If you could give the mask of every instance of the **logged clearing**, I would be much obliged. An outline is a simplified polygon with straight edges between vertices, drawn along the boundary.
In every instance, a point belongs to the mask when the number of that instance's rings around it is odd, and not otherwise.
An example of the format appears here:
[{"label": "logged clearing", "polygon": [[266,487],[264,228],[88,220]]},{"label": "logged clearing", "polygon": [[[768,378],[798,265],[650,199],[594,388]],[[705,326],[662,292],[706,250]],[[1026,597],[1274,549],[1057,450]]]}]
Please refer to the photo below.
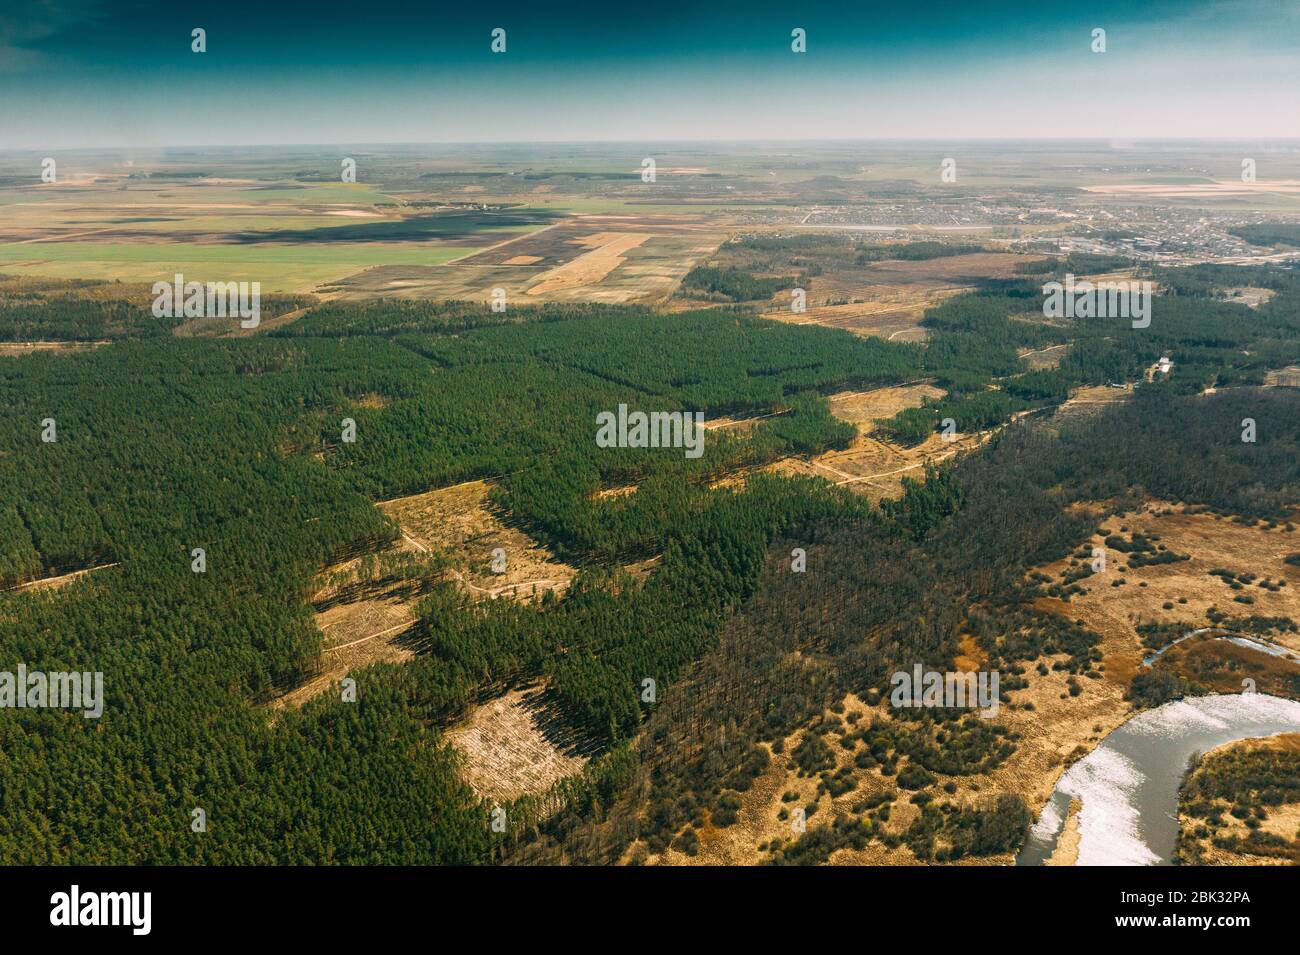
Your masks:
[{"label": "logged clearing", "polygon": [[[271,709],[298,706],[331,688],[351,671],[377,662],[401,662],[412,658],[411,632],[417,621],[416,604],[431,585],[450,576],[476,596],[534,598],[550,590],[562,591],[577,571],[552,559],[550,554],[518,530],[503,526],[490,509],[488,483],[477,481],[385,502],[378,506],[401,524],[402,537],[379,553],[345,560],[322,571],[312,600],[317,609],[315,621],[323,636],[319,670],[309,681],[274,698],[268,705]],[[507,568],[500,574],[492,572],[493,551],[503,549]]]},{"label": "logged clearing", "polygon": [[1246,286],[1223,289],[1223,295],[1230,301],[1246,305],[1251,308],[1257,308],[1271,300],[1276,295],[1276,290]]},{"label": "logged clearing", "polygon": [[[414,621],[414,614],[392,629],[384,629],[333,647],[327,646],[321,656],[319,672],[306,682],[283,694],[276,696],[267,703],[267,708],[273,710],[299,707],[314,697],[329,691],[351,672],[379,662],[397,663],[411,659],[414,654],[400,639]],[[335,640],[342,639],[346,633],[358,633],[366,631],[377,617],[392,619],[398,616],[395,608],[356,605],[355,616],[338,615],[330,622],[336,626],[326,639]]]},{"label": "logged clearing", "polygon": [[[268,316],[260,319],[257,325],[245,329],[239,317],[205,317],[190,319],[176,326],[173,330],[173,335],[180,337],[221,337],[225,338],[248,337],[281,327],[291,323],[304,315],[319,303],[313,302],[308,305]],[[322,301],[335,297],[330,295],[321,296]]]},{"label": "logged clearing", "polygon": [[923,341],[928,333],[921,324],[925,311],[948,297],[967,290],[968,286],[930,282],[904,284],[867,281],[864,273],[842,274],[832,273],[817,277],[809,293],[808,307],[801,313],[791,312],[788,292],[778,294],[763,312],[764,317],[793,324],[812,324],[843,329],[862,336],[875,336],[897,341]]},{"label": "logged clearing", "polygon": [[[449,557],[454,568],[453,575],[475,594],[482,597],[510,596],[527,597],[565,588],[576,572],[573,567],[555,560],[548,551],[519,530],[502,524],[489,501],[490,485],[484,481],[474,481],[381,503],[379,508],[399,522],[407,541],[418,549],[440,551]],[[504,550],[505,568],[500,574],[493,571],[492,564],[496,549]]]},{"label": "logged clearing", "polygon": [[928,382],[917,382],[902,385],[885,387],[855,392],[842,392],[830,395],[828,399],[832,413],[836,417],[869,430],[874,428],[876,420],[891,417],[908,408],[919,407],[925,398],[938,399],[944,397],[946,391]]},{"label": "logged clearing", "polygon": [[[833,416],[857,425],[859,434],[845,451],[832,451],[809,458],[789,456],[758,469],[777,473],[817,476],[874,497],[900,493],[904,476],[918,477],[927,460],[940,460],[971,444],[968,435],[955,442],[946,442],[939,436],[913,448],[906,448],[878,439],[873,435],[877,419],[890,417],[906,408],[920,406],[924,398],[941,398],[945,392],[926,381],[856,392],[843,392],[827,396]],[[715,481],[713,487],[736,487],[755,469],[746,468]],[[749,428],[757,419],[718,418],[710,426],[718,428]]]},{"label": "logged clearing", "polygon": [[1070,348],[1070,344],[1066,343],[1033,350],[1023,349],[1018,352],[1018,357],[1022,359],[1030,370],[1035,370],[1058,367],[1062,359]]},{"label": "logged clearing", "polygon": [[[982,444],[993,432],[964,433],[949,441],[937,432],[921,444],[909,448],[880,438],[876,420],[893,416],[905,408],[919,407],[925,398],[942,398],[946,392],[929,382],[912,383],[856,392],[844,392],[827,396],[833,416],[857,425],[859,433],[847,449],[830,451],[810,457],[786,457],[758,469],[781,474],[814,476],[845,486],[874,500],[901,494],[904,478],[921,479],[926,463],[935,463]],[[738,486],[753,469],[743,469],[714,482],[714,487]],[[715,422],[716,427],[745,426],[746,420]]]},{"label": "logged clearing", "polygon": [[[308,700],[329,690],[351,671],[378,662],[403,662],[414,655],[407,639],[417,620],[416,603],[440,577],[440,564],[412,548],[406,541],[400,540],[379,553],[348,559],[327,567],[318,575],[312,601],[317,611],[314,620],[323,637],[317,672],[306,682],[273,698],[267,705],[272,709],[300,706]],[[406,573],[394,572],[406,562]]]},{"label": "logged clearing", "polygon": [[829,396],[831,414],[858,425],[859,433],[848,449],[830,451],[808,458],[785,458],[767,469],[780,473],[819,476],[875,499],[901,494],[903,478],[921,479],[926,464],[942,461],[960,452],[980,445],[992,432],[964,433],[949,441],[937,432],[913,448],[899,445],[881,438],[874,421],[892,416],[905,408],[920,406],[924,398],[939,398],[945,394],[928,382]]},{"label": "logged clearing", "polygon": [[1266,385],[1277,387],[1300,387],[1300,366],[1290,366],[1286,368],[1267,371],[1265,381]]},{"label": "logged clearing", "polygon": [[939,298],[918,300],[914,295],[907,295],[908,305],[892,301],[851,302],[831,305],[811,306],[801,313],[792,312],[787,304],[763,313],[766,318],[797,325],[818,325],[841,329],[866,337],[880,337],[896,341],[923,341],[928,333],[921,323],[925,309],[936,303]]},{"label": "logged clearing", "polygon": [[513,691],[474,708],[465,720],[447,730],[444,738],[464,755],[463,777],[479,796],[504,802],[525,795],[537,795],[546,791],[562,779],[580,771],[587,761],[579,746],[548,713],[542,703],[544,692],[540,686]]},{"label": "logged clearing", "polygon": [[805,312],[791,312],[788,292],[778,293],[764,309],[765,317],[793,324],[813,324],[844,329],[858,335],[880,337],[896,341],[923,341],[928,333],[921,323],[926,310],[957,294],[972,290],[977,282],[990,278],[1016,278],[1016,266],[1035,259],[1016,254],[992,252],[945,257],[922,261],[883,261],[864,266],[833,267],[811,279]]},{"label": "logged clearing", "polygon": [[1074,390],[1069,398],[1056,409],[1056,416],[1066,418],[1084,415],[1093,415],[1105,410],[1106,406],[1132,398],[1133,384],[1125,384],[1121,387],[1113,387],[1109,385],[1080,387]]}]

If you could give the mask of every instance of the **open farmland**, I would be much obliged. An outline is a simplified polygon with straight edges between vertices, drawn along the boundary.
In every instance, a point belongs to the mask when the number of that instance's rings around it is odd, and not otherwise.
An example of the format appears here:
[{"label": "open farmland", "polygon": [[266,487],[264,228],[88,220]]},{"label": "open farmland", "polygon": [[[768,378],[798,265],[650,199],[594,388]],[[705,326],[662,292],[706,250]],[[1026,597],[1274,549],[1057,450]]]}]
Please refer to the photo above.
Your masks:
[{"label": "open farmland", "polygon": [[714,249],[723,236],[697,216],[581,216],[434,267],[386,266],[367,270],[338,283],[337,288],[347,297],[381,295],[488,302],[494,288],[503,289],[509,302],[595,302],[611,304],[664,301],[693,264]]},{"label": "open farmland", "polygon": [[369,184],[313,183],[198,177],[166,183],[120,175],[73,180],[32,189],[7,206],[0,228],[0,269],[60,278],[99,278],[152,284],[182,271],[194,278],[261,282],[266,291],[305,292],[375,265],[436,265],[467,254],[478,248],[547,224],[552,213],[447,206],[431,209],[406,207]]}]

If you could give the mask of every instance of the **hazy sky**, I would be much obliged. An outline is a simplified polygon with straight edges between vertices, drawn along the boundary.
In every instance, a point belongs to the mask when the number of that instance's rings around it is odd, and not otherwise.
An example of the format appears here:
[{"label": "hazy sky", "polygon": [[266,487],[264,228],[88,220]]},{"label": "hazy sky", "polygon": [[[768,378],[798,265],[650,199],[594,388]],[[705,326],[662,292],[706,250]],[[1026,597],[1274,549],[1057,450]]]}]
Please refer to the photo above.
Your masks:
[{"label": "hazy sky", "polygon": [[[809,0],[685,3],[670,0],[608,0],[598,3],[293,2],[277,0],[176,3],[80,0],[0,0],[0,149],[237,144],[788,138],[1227,138],[1300,137],[1300,0],[1239,0],[1124,3],[989,0],[831,4]],[[493,54],[489,47],[493,27],[507,30],[507,53]],[[207,53],[190,52],[192,28],[207,29]],[[791,53],[791,29],[807,30],[807,53]],[[1107,53],[1091,52],[1091,32],[1106,29]]]}]

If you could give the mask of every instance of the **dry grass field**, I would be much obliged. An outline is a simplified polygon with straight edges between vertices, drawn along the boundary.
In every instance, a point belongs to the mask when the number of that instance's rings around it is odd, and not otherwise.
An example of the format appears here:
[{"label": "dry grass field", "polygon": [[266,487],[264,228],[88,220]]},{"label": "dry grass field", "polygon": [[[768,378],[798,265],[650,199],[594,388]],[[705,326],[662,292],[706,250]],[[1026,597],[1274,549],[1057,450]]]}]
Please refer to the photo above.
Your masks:
[{"label": "dry grass field", "polygon": [[1300,193],[1300,181],[1286,180],[1244,182],[1237,180],[1221,180],[1204,183],[1158,184],[1124,184],[1083,186],[1083,191],[1108,196],[1120,196],[1134,200],[1167,199],[1198,199],[1257,196],[1261,193],[1276,193],[1290,195]]},{"label": "dry grass field", "polygon": [[[1129,537],[1133,532],[1156,538],[1172,552],[1189,555],[1190,560],[1131,568],[1121,552],[1109,550],[1105,575],[1094,575],[1081,582],[1088,593],[1074,595],[1067,603],[1045,598],[1042,606],[1083,622],[1103,635],[1107,680],[1126,684],[1144,655],[1135,626],[1141,623],[1179,624],[1190,630],[1208,625],[1206,613],[1212,606],[1231,616],[1259,615],[1289,617],[1300,623],[1300,572],[1283,562],[1286,555],[1300,551],[1300,532],[1289,532],[1283,527],[1245,526],[1230,519],[1161,502],[1147,502],[1139,512],[1109,518],[1099,526],[1107,533]],[[1208,571],[1221,568],[1236,573],[1256,573],[1261,580],[1285,580],[1289,584],[1273,592],[1255,584],[1237,592]],[[1078,558],[1067,558],[1038,570],[1056,578]],[[1279,635],[1278,643],[1300,651],[1300,633]],[[1103,546],[1103,536],[1095,535],[1081,544],[1088,549]],[[1253,600],[1249,605],[1234,601],[1237,595]],[[1110,586],[1116,580],[1126,581],[1122,586]]]},{"label": "dry grass field", "polygon": [[590,250],[542,274],[526,293],[531,297],[540,297],[599,284],[616,268],[625,263],[625,255],[633,249],[645,243],[651,236],[645,233],[623,232],[598,232],[581,238],[578,243]]}]

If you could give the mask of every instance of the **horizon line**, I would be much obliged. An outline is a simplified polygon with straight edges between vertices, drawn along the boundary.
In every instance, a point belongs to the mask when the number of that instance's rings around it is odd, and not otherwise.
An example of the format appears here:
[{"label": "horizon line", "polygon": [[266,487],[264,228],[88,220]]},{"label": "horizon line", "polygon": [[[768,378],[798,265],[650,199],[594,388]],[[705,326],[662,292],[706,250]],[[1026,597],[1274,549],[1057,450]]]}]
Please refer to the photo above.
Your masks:
[{"label": "horizon line", "polygon": [[45,149],[64,152],[92,150],[139,150],[159,152],[182,149],[209,149],[222,150],[256,148],[324,148],[342,145],[365,147],[528,146],[567,146],[660,144],[683,145],[741,144],[880,143],[897,144],[944,142],[986,144],[1000,143],[1131,144],[1178,144],[1264,142],[1300,145],[1300,137],[1267,135],[1239,135],[1230,137],[1196,136],[1135,137],[1119,136],[1062,137],[1056,136],[951,137],[929,136],[903,137],[746,137],[701,139],[697,138],[510,140],[506,139],[450,140],[330,141],[219,143],[177,143],[162,145],[142,145],[102,143],[55,147],[18,147],[0,148],[0,155],[40,152]]}]

